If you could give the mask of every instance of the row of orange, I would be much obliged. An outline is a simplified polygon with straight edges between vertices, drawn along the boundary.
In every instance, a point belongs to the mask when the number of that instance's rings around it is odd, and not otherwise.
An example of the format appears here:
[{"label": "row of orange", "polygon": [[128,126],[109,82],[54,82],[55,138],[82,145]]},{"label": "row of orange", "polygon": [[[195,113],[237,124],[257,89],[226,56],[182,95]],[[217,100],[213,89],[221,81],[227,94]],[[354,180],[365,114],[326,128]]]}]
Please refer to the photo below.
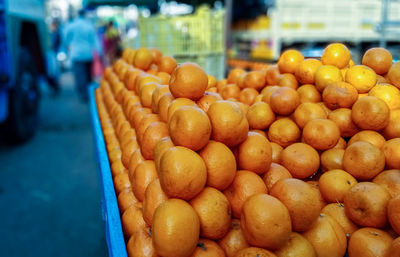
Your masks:
[{"label": "row of orange", "polygon": [[360,66],[352,63],[348,49],[343,44],[331,44],[325,50],[321,60],[305,59],[297,50],[289,50],[283,53],[277,64],[260,71],[232,70],[226,79],[218,81],[208,75],[196,64],[185,63],[178,66],[172,57],[165,57],[155,49],[125,50],[123,57],[107,70],[95,94],[110,161],[129,256],[279,256],[317,256],[342,257],[347,249],[349,257],[374,256],[386,256],[395,257],[400,255],[400,90],[400,65],[392,62],[390,53],[386,49],[377,48],[367,51]]}]

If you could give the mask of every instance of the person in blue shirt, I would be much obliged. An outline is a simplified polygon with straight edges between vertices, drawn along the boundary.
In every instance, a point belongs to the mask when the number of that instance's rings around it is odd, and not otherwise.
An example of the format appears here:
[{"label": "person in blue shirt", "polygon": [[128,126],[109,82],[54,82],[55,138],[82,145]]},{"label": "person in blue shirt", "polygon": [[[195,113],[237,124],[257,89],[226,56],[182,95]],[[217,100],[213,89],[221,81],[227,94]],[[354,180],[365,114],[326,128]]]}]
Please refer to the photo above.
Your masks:
[{"label": "person in blue shirt", "polygon": [[81,98],[84,102],[88,100],[88,86],[92,80],[92,73],[91,69],[93,60],[94,51],[100,52],[100,46],[94,26],[89,20],[85,18],[85,10],[80,10],[77,18],[65,27],[65,33],[64,44],[68,51],[73,64],[73,71],[76,85]]}]

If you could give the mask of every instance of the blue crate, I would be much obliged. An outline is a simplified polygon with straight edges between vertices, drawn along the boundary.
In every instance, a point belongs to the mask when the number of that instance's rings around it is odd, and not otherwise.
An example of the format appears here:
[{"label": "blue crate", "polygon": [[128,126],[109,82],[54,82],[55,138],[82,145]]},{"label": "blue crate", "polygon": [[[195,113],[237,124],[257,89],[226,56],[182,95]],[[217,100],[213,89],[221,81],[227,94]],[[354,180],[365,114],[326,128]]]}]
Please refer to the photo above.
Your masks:
[{"label": "blue crate", "polygon": [[102,209],[103,219],[105,222],[105,228],[106,238],[109,254],[110,257],[127,257],[126,248],[121,223],[118,205],[112,177],[105,143],[97,110],[96,102],[94,93],[96,88],[98,87],[98,84],[92,84],[89,88],[89,102],[91,114],[91,118],[94,132],[94,138],[98,165],[102,191]]}]

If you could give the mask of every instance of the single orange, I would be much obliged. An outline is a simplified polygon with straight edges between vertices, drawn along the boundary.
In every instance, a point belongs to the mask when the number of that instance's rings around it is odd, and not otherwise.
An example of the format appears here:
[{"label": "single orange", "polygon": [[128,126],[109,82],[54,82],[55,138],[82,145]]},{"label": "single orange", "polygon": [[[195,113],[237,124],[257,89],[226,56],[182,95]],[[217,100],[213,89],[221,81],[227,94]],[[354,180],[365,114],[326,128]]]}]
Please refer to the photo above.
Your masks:
[{"label": "single orange", "polygon": [[300,130],[296,124],[295,122],[288,118],[282,118],[284,119],[279,119],[273,122],[270,126],[268,132],[268,139],[272,142],[276,143],[283,147],[285,147],[296,142],[300,139],[301,134]]},{"label": "single orange", "polygon": [[169,135],[167,126],[164,122],[156,121],[151,123],[150,123],[143,135],[141,142],[141,152],[144,158],[148,160],[153,160],[154,158],[154,149],[157,143],[163,138]]},{"label": "single orange", "polygon": [[231,84],[232,83],[236,83],[241,74],[245,73],[245,71],[244,70],[239,68],[234,68],[236,69],[232,69],[229,73],[227,79],[227,83]]},{"label": "single orange", "polygon": [[340,131],[337,125],[332,121],[328,119],[315,119],[310,121],[304,125],[302,138],[304,141],[306,143],[318,150],[326,150],[334,147],[338,141],[340,137]]},{"label": "single orange", "polygon": [[207,180],[206,185],[215,188],[219,190],[223,190],[227,188],[232,182],[236,174],[236,162],[235,157],[230,149],[225,145],[219,142],[211,140],[199,153],[203,160],[207,168]]},{"label": "single orange", "polygon": [[351,187],[357,183],[357,180],[350,174],[340,169],[333,169],[323,173],[319,179],[319,189],[325,201],[329,203],[342,202],[346,193],[350,190]]},{"label": "single orange", "polygon": [[257,90],[253,88],[243,88],[239,94],[238,100],[243,103],[247,104],[248,105],[252,105],[254,102],[256,97],[259,95]]},{"label": "single orange", "polygon": [[400,195],[400,170],[392,169],[391,170],[387,170],[383,171],[376,176],[372,181],[373,182],[385,188],[390,194],[393,197]]},{"label": "single orange", "polygon": [[322,65],[321,61],[320,61],[316,59],[305,59],[298,65],[295,71],[295,75],[297,80],[302,84],[314,84],[315,80],[315,73],[318,68]]},{"label": "single orange", "polygon": [[374,228],[361,228],[354,232],[350,238],[348,245],[348,252],[349,256],[354,257],[361,257],[384,256],[389,256],[389,250],[391,246],[393,239],[389,234],[382,230]]},{"label": "single orange", "polygon": [[145,70],[149,69],[149,68],[152,63],[154,59],[152,53],[146,48],[140,48],[135,51],[135,54],[133,64],[134,66],[140,69]]},{"label": "single orange", "polygon": [[391,54],[387,49],[379,47],[375,47],[377,48],[371,48],[367,50],[364,54],[362,58],[362,64],[367,66],[374,70],[377,74],[382,75],[386,74],[389,70],[392,64],[393,59]]},{"label": "single orange", "polygon": [[352,67],[346,72],[345,80],[348,84],[349,83],[355,87],[359,93],[367,93],[376,83],[376,75],[374,71],[370,68],[366,66],[362,65],[356,65]]},{"label": "single orange", "polygon": [[300,99],[299,95],[296,90],[286,87],[281,87],[271,94],[270,101],[270,105],[272,110],[277,114],[284,115],[288,115],[292,113],[297,107],[300,103]]},{"label": "single orange", "polygon": [[169,84],[170,91],[174,97],[183,97],[188,98],[192,100],[197,100],[201,98],[207,88],[208,83],[208,79],[207,75],[202,68],[198,65],[194,63],[184,63],[180,65],[172,72]]},{"label": "single orange", "polygon": [[346,194],[344,198],[344,203],[346,214],[353,222],[361,226],[365,226],[378,228],[382,228],[386,226],[388,220],[387,215],[387,208],[389,201],[391,197],[387,190],[379,185],[371,182],[360,182],[353,186]]},{"label": "single orange", "polygon": [[[262,193],[251,196],[244,202],[242,210],[241,221],[241,227],[246,240],[252,245],[269,249],[274,250],[278,249],[286,244],[292,231],[291,220],[289,212],[283,203],[276,198]],[[268,226],[268,230],[264,228]]]},{"label": "single orange", "polygon": [[335,82],[339,82],[344,80],[343,79],[340,69],[335,66],[331,65],[323,65],[319,67],[315,73],[315,85],[317,90],[322,93],[325,88],[329,85]]},{"label": "single orange", "polygon": [[299,94],[301,103],[309,102],[318,103],[316,102],[321,102],[321,95],[314,85],[308,84],[307,84],[300,86],[297,90],[297,91]]},{"label": "single orange", "polygon": [[130,179],[132,190],[136,198],[141,202],[143,201],[145,193],[145,191],[148,185],[153,181],[158,178],[157,173],[155,166],[154,161],[150,160],[145,160],[137,165],[132,177]]},{"label": "single orange", "polygon": [[347,238],[349,238],[353,232],[355,232],[359,227],[350,220],[346,215],[344,205],[341,203],[336,203],[338,202],[334,203],[331,203],[325,206],[321,211],[321,213],[328,215],[334,219],[343,229],[345,233]]},{"label": "single orange", "polygon": [[304,59],[304,56],[298,51],[293,49],[289,49],[289,50],[284,51],[281,55],[278,61],[278,66],[280,73],[295,73],[296,69],[301,63]]},{"label": "single orange", "polygon": [[174,144],[177,145],[186,147],[195,151],[199,150],[205,146],[208,142],[210,138],[211,134],[211,124],[209,119],[206,113],[201,109],[197,107],[187,106],[182,106],[175,111],[170,120],[168,124],[168,128],[170,136]]},{"label": "single orange", "polygon": [[283,87],[287,87],[291,88],[295,90],[298,88],[298,81],[297,81],[295,76],[291,73],[285,73],[281,75],[278,80],[278,86]]},{"label": "single orange", "polygon": [[152,233],[153,245],[158,255],[168,257],[185,256],[189,257],[194,251],[199,240],[200,226],[200,221],[194,209],[185,201],[178,199],[169,199],[157,207],[153,216]]},{"label": "single orange", "polygon": [[212,92],[205,92],[204,96],[197,101],[197,105],[205,112],[207,113],[209,108],[211,105],[213,103],[219,100],[222,100],[222,98],[220,95],[220,94]]},{"label": "single orange", "polygon": [[263,179],[267,187],[268,191],[270,191],[274,184],[280,180],[283,179],[288,178],[292,178],[292,176],[288,170],[283,166],[277,163],[272,162],[268,171],[263,175]]},{"label": "single orange", "polygon": [[242,230],[240,226],[240,221],[236,219],[232,219],[232,223],[231,224],[230,229],[224,237],[218,241],[219,246],[223,249],[226,254],[227,257],[235,257],[237,252],[245,248],[249,247],[249,245],[244,237]]},{"label": "single orange", "polygon": [[386,163],[386,167],[390,169],[400,169],[400,138],[395,138],[389,140],[383,145],[382,150],[385,156]]},{"label": "single orange", "polygon": [[392,84],[398,88],[400,88],[400,63],[398,60],[396,63],[392,64],[392,65],[389,70],[386,76],[387,78],[391,83]]},{"label": "single orange", "polygon": [[275,119],[275,115],[270,106],[270,105],[264,102],[258,102],[253,104],[249,107],[249,108],[246,115],[249,125],[251,129],[261,129],[259,130],[267,129],[272,123]]},{"label": "single orange", "polygon": [[315,149],[308,145],[303,143],[295,143],[290,145],[283,150],[281,154],[281,163],[284,167],[288,169],[292,176],[296,178],[305,178],[310,176],[318,170],[320,162],[319,154]]},{"label": "single orange", "polygon": [[333,65],[339,68],[343,68],[347,66],[349,63],[351,56],[350,57],[350,52],[347,47],[343,44],[339,43],[333,43],[331,44],[330,44],[325,48],[321,57],[321,60],[324,65]]},{"label": "single orange", "polygon": [[364,130],[357,133],[353,136],[352,136],[348,142],[348,146],[349,146],[356,142],[361,141],[369,142],[370,143],[378,148],[382,148],[386,141],[384,137],[379,133],[375,131],[371,130]]},{"label": "single orange", "polygon": [[390,117],[390,110],[387,104],[382,100],[376,97],[372,96],[365,96],[365,97],[358,99],[353,106],[352,111],[352,118],[355,124],[359,127],[365,130],[369,129],[378,131],[384,128],[388,125]]},{"label": "single orange", "polygon": [[222,98],[226,100],[232,98],[238,99],[240,95],[240,88],[235,84],[229,84],[223,88],[220,92]]},{"label": "single orange", "polygon": [[336,169],[343,169],[343,162],[342,164],[343,157],[345,150],[343,149],[333,148],[322,152],[322,153],[320,157],[321,163],[321,168],[323,172]]},{"label": "single orange", "polygon": [[368,93],[369,96],[374,96],[379,98],[386,102],[386,103],[391,110],[399,109],[400,107],[400,90],[394,86],[390,84],[385,83],[383,84],[378,84],[373,87]]},{"label": "single orange", "polygon": [[359,130],[357,126],[354,123],[351,117],[351,109],[345,108],[339,108],[329,113],[328,118],[330,120],[334,122],[338,127],[340,131],[340,135],[343,137],[350,137],[356,134]]},{"label": "single orange", "polygon": [[304,128],[304,127],[308,121],[315,119],[322,119],[327,118],[327,116],[324,110],[321,106],[315,103],[312,103],[308,102],[306,103],[302,103],[298,106],[294,112],[293,116],[294,120],[300,129]]},{"label": "single orange", "polygon": [[272,150],[272,162],[278,163],[278,165],[281,161],[281,152],[283,151],[283,147],[280,145],[274,142],[270,142]]},{"label": "single orange", "polygon": [[383,135],[384,135],[386,139],[390,139],[398,137],[400,137],[400,110],[391,110],[389,118],[389,122],[387,126],[381,131]]},{"label": "single orange", "polygon": [[163,56],[160,60],[158,64],[158,68],[160,72],[165,72],[169,74],[170,74],[174,71],[177,66],[177,62],[173,57],[167,56]]},{"label": "single orange", "polygon": [[348,83],[344,82],[336,82],[327,86],[323,91],[322,97],[324,102],[326,106],[332,110],[339,108],[351,108],[358,98],[358,93],[355,87]]},{"label": "single orange", "polygon": [[153,217],[155,211],[157,207],[168,199],[168,197],[164,192],[161,187],[159,179],[158,178],[154,180],[147,186],[147,187],[145,191],[143,202],[143,218],[148,225],[150,226],[152,225]]},{"label": "single orange", "polygon": [[319,200],[319,195],[314,191],[310,185],[303,181],[298,179],[292,178],[278,180],[271,189],[270,194],[271,196],[275,197],[283,203],[289,211],[292,228],[295,231],[300,232],[307,231],[313,224],[317,219],[319,215],[321,210],[321,206]]},{"label": "single orange", "polygon": [[216,189],[211,187],[207,187],[194,198],[189,202],[196,212],[199,217],[200,223],[200,235],[203,237],[214,240],[222,238],[229,230],[231,223],[231,209],[230,204],[228,200],[224,194]]}]

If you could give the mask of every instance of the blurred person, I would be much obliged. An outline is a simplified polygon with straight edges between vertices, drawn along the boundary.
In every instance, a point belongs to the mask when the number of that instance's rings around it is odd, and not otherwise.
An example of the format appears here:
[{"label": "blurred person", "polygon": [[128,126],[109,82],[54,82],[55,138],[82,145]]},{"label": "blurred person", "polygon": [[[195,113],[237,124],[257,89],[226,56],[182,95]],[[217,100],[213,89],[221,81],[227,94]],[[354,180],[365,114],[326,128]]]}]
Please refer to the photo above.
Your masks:
[{"label": "blurred person", "polygon": [[88,102],[88,86],[93,79],[92,76],[92,69],[93,57],[95,52],[99,53],[100,52],[98,40],[93,24],[89,20],[85,18],[85,10],[81,9],[78,14],[78,17],[66,26],[65,31],[65,37],[64,42],[65,46],[69,51],[70,57],[72,61],[74,77],[78,92],[83,101]]},{"label": "blurred person", "polygon": [[105,53],[108,65],[112,64],[116,59],[119,56],[121,48],[120,41],[120,37],[118,29],[115,26],[113,21],[111,19],[107,25],[105,30],[104,37],[104,45]]},{"label": "blurred person", "polygon": [[48,58],[48,71],[49,75],[48,79],[48,83],[50,86],[54,91],[54,92],[56,96],[59,92],[60,88],[59,87],[59,78],[60,72],[59,65],[57,61],[57,55],[60,50],[61,46],[61,40],[60,23],[58,19],[54,19],[51,24],[50,31],[51,46]]}]

